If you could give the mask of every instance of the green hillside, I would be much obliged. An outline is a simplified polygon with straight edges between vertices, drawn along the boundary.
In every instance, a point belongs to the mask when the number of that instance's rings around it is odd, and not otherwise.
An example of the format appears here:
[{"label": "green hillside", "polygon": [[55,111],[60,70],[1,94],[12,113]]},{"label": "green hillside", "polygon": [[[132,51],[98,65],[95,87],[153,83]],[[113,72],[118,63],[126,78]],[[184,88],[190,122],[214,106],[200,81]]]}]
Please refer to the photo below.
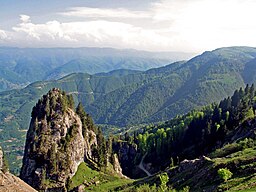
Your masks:
[{"label": "green hillside", "polygon": [[[189,191],[252,191],[256,190],[256,147],[255,90],[254,85],[235,91],[232,97],[225,98],[218,104],[213,104],[206,106],[200,110],[195,110],[183,116],[178,116],[173,119],[157,125],[149,125],[136,131],[129,135],[126,134],[113,140],[114,145],[113,149],[119,156],[121,165],[123,166],[123,172],[130,177],[137,177],[136,172],[137,167],[142,162],[151,176],[133,183],[130,187],[124,189],[124,191],[159,191],[163,182],[160,176],[165,174],[168,178],[166,184],[166,191],[172,190]],[[127,162],[125,156],[124,148],[131,150],[133,145],[138,145],[137,153]],[[126,147],[117,147],[122,145],[126,141]],[[129,165],[129,170],[124,168]]]},{"label": "green hillside", "polygon": [[[126,166],[123,156],[131,158],[128,162],[131,167],[126,174],[133,178],[134,170],[138,169],[138,164],[142,164],[148,171],[152,175],[143,177],[138,179],[130,179],[116,176],[110,169],[104,171],[96,170],[86,163],[81,163],[76,173],[69,181],[69,189],[76,189],[80,188],[86,191],[95,191],[152,192],[164,191],[183,192],[193,191],[194,192],[207,191],[211,192],[224,191],[255,191],[256,187],[256,176],[255,172],[256,166],[256,142],[255,97],[256,93],[254,85],[242,89],[236,90],[231,97],[226,98],[217,104],[213,104],[206,106],[200,110],[195,110],[183,116],[178,116],[175,118],[158,125],[149,125],[138,130],[131,134],[127,134],[111,137],[112,149],[118,155],[123,171]],[[132,146],[137,146],[135,157],[130,154]]]},{"label": "green hillside", "polygon": [[246,86],[245,84],[254,82],[253,64],[256,56],[256,49],[247,47],[232,47],[218,49],[211,52],[206,52],[186,62],[177,62],[163,67],[151,69],[145,72],[129,71],[104,73],[93,75],[78,73],[69,75],[58,80],[37,82],[30,85],[23,89],[4,92],[0,93],[0,127],[1,133],[0,138],[5,147],[6,151],[13,155],[10,159],[16,158],[17,153],[22,156],[24,138],[29,122],[30,112],[32,107],[42,95],[52,88],[57,87],[73,95],[76,103],[82,102],[87,112],[91,114],[97,124],[102,124],[113,125],[118,127],[129,126],[144,123],[164,121],[172,118],[179,114],[184,114],[192,110],[213,102],[217,102],[226,97],[231,95],[235,89]]}]

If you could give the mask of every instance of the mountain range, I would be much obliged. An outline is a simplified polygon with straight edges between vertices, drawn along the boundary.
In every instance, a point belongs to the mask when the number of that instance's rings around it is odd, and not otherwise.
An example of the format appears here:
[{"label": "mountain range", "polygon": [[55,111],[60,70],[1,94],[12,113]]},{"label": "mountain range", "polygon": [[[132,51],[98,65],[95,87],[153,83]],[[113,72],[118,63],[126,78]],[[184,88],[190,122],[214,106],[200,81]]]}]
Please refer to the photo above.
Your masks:
[{"label": "mountain range", "polygon": [[112,191],[135,192],[148,191],[152,192],[165,191],[178,191],[182,192],[193,191],[240,191],[244,192],[255,191],[256,171],[256,133],[255,125],[256,93],[254,84],[233,91],[233,95],[224,99],[218,103],[213,103],[198,110],[193,110],[188,113],[158,124],[142,126],[136,131],[119,135],[110,135],[106,140],[100,128],[94,125],[90,115],[85,112],[80,102],[75,109],[73,97],[58,89],[54,88],[40,98],[32,110],[30,126],[27,135],[22,168],[19,176],[26,184],[13,175],[9,173],[6,158],[0,147],[0,190],[11,191],[15,190],[22,191],[34,191],[28,184],[40,191]]},{"label": "mountain range", "polygon": [[78,72],[83,72],[91,74],[102,72],[107,72],[118,69],[146,70],[153,67],[159,67],[178,60],[182,60],[190,58],[193,54],[188,53],[170,52],[151,52],[132,50],[121,50],[109,48],[24,48],[4,47],[0,47],[0,91],[21,88],[33,82],[37,81],[53,79],[57,79],[71,73]]},{"label": "mountain range", "polygon": [[[32,83],[23,89],[7,91],[0,93],[0,118],[1,140],[5,145],[7,152],[12,150],[12,145],[21,157],[22,155],[24,138],[30,119],[30,112],[32,107],[43,94],[54,87],[60,88],[73,96],[76,104],[82,102],[87,112],[92,115],[95,122],[99,124],[105,124],[119,126],[130,126],[142,123],[146,123],[164,121],[172,118],[180,114],[184,114],[193,109],[218,101],[232,94],[234,90],[240,87],[244,87],[247,83],[251,84],[256,80],[254,71],[256,71],[256,48],[246,47],[230,47],[226,48],[221,48],[210,52],[206,52],[193,58],[188,61],[177,62],[158,68],[150,69],[146,71],[122,70],[117,70],[107,73],[103,73],[92,75],[85,73],[74,73],[57,80],[51,80]],[[8,157],[13,160],[18,155],[15,151],[15,157]]]}]

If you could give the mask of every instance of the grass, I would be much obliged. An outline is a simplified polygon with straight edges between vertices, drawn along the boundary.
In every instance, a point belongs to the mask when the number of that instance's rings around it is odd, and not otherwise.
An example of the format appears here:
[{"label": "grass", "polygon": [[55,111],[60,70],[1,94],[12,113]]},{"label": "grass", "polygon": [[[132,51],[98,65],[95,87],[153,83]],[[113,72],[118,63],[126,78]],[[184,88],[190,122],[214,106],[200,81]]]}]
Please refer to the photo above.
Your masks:
[{"label": "grass", "polygon": [[100,181],[103,182],[99,185],[93,186],[90,190],[92,191],[103,192],[116,190],[116,188],[120,188],[118,189],[120,190],[124,188],[129,184],[133,183],[133,180],[121,178],[108,175],[104,178],[105,177],[101,177],[102,180]]},{"label": "grass", "polygon": [[[226,148],[226,152],[219,151],[218,158],[214,158],[209,161],[202,163],[196,165],[196,173],[193,173],[194,167],[189,168],[180,172],[179,174],[175,174],[170,177],[170,187],[174,187],[180,189],[185,186],[190,186],[192,191],[210,190],[214,189],[222,191],[234,191],[251,192],[256,191],[256,173],[254,173],[255,167],[256,148],[255,147],[244,149],[240,151],[234,150],[234,146],[230,146],[230,150]],[[106,172],[109,174],[91,169],[86,163],[81,163],[76,174],[71,181],[70,190],[84,183],[85,185],[85,191],[95,191],[99,192],[116,191],[132,191],[145,183],[152,184],[157,182],[157,175],[151,177],[138,180],[134,180],[122,178],[114,174],[112,166],[108,166]],[[227,182],[223,182],[217,175],[217,170],[223,167],[228,167],[234,175]],[[172,181],[180,181],[179,185],[172,186]],[[188,172],[192,172],[193,177],[187,179]],[[229,154],[223,158],[224,153]],[[89,186],[85,183],[90,183]],[[207,172],[207,178],[205,175]]]},{"label": "grass", "polygon": [[214,159],[214,167],[224,166],[226,167],[230,167],[232,172],[234,173],[232,178],[225,182],[220,185],[219,184],[219,189],[231,191],[256,191],[256,177],[255,168],[256,162],[255,164],[256,156],[256,147],[252,147],[254,148],[249,148],[239,151],[230,154],[225,157],[221,158],[218,158]]},{"label": "grass", "polygon": [[256,157],[256,147],[252,148],[248,148],[241,151],[236,152],[229,155],[224,158],[216,158],[214,161],[216,166],[220,164],[226,164],[231,163],[237,161],[246,161],[252,159]]},{"label": "grass", "polygon": [[99,176],[99,172],[94,170],[90,168],[89,167],[85,162],[82,162],[79,166],[77,171],[75,175],[73,176],[71,180],[70,189],[72,189],[78,186],[83,183],[84,183],[85,179],[87,181],[91,181],[93,179],[98,177]]},{"label": "grass", "polygon": [[256,191],[256,187],[254,187],[250,189],[240,190],[240,192],[255,192]]},{"label": "grass", "polygon": [[73,189],[78,186],[82,184],[86,185],[85,186],[85,190],[88,191],[103,191],[105,192],[113,190],[118,187],[120,187],[124,185],[130,184],[134,181],[133,180],[119,177],[120,176],[115,175],[108,171],[111,174],[107,174],[103,172],[91,169],[87,163],[84,162],[80,164],[76,173],[72,178],[70,183],[69,190]]},{"label": "grass", "polygon": [[229,189],[229,191],[243,191],[255,189],[256,185],[256,174],[255,174],[251,176],[238,177],[234,177],[234,178],[227,181],[227,182],[220,185],[219,188],[224,189]]}]

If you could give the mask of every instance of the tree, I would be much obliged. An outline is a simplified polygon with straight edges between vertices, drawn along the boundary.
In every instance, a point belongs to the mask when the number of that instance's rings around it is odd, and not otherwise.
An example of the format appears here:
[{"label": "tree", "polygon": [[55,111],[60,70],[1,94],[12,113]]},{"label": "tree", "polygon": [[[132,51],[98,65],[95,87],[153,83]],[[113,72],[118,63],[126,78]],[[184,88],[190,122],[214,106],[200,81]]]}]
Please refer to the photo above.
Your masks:
[{"label": "tree", "polygon": [[218,171],[218,173],[219,177],[225,181],[225,182],[232,177],[233,174],[229,169],[225,168],[220,168]]},{"label": "tree", "polygon": [[9,171],[9,165],[7,160],[5,156],[3,156],[3,162],[2,171],[5,173]]},{"label": "tree", "polygon": [[85,111],[84,110],[83,106],[81,102],[80,101],[76,109],[76,112],[80,118],[82,123],[82,133],[85,138],[87,130],[88,127],[86,119],[87,118],[86,115],[87,115]]},{"label": "tree", "polygon": [[249,90],[250,93],[250,97],[252,100],[255,95],[255,91],[254,84],[252,84],[250,88],[250,92]]},{"label": "tree", "polygon": [[67,95],[67,99],[68,105],[71,109],[74,109],[74,104],[75,106],[74,100],[72,95],[70,94],[71,95]]},{"label": "tree", "polygon": [[239,90],[236,90],[231,98],[232,102],[231,100],[231,104],[234,108],[235,107],[239,106],[240,102],[240,95],[238,91]]},{"label": "tree", "polygon": [[98,166],[101,168],[106,167],[107,163],[107,155],[106,142],[101,129],[99,127],[97,135],[98,151]]}]

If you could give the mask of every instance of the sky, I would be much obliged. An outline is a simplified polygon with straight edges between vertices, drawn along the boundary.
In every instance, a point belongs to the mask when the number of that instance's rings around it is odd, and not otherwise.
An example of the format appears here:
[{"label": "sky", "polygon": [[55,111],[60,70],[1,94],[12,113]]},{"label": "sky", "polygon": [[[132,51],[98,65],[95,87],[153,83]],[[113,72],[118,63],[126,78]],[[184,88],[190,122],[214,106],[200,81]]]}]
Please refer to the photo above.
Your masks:
[{"label": "sky", "polygon": [[42,1],[34,0],[0,0],[0,46],[33,47],[110,47],[124,49],[135,49],[153,51],[169,51],[194,52],[201,52],[207,50],[212,50],[220,47],[235,46],[249,46],[256,47],[256,22],[254,21],[256,17],[256,0],[46,0]]}]

